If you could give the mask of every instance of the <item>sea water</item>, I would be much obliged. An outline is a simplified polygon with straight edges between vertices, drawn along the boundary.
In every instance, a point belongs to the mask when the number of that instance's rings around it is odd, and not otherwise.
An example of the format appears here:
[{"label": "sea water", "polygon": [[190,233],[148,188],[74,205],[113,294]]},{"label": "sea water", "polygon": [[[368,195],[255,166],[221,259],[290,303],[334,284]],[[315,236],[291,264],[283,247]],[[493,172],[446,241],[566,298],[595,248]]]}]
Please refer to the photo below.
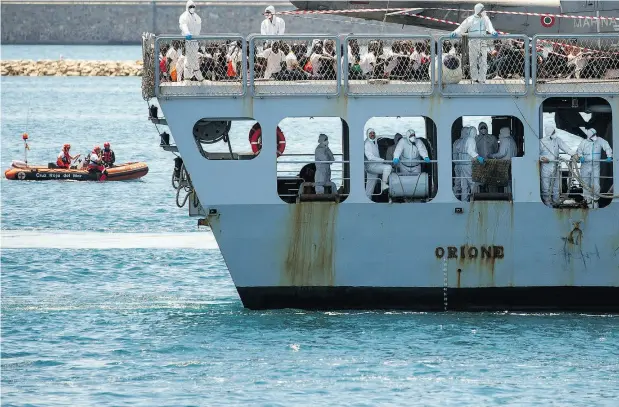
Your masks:
[{"label": "sea water", "polygon": [[[7,169],[13,159],[23,159],[22,132],[30,134],[28,161],[35,164],[54,161],[63,143],[72,143],[72,152],[85,154],[95,145],[110,140],[118,161],[145,161],[150,167],[148,175],[138,181],[101,183],[64,181],[30,182],[0,181],[2,210],[1,297],[1,401],[3,405],[162,405],[456,405],[615,405],[619,396],[619,324],[615,315],[496,313],[314,312],[296,310],[252,311],[243,308],[211,233],[197,230],[195,219],[187,218],[187,209],[177,209],[171,183],[173,156],[160,150],[158,134],[147,118],[147,105],[140,94],[140,78],[2,77],[1,166]],[[319,119],[309,127],[293,120],[281,124],[293,152],[312,152],[318,133],[330,130],[330,119]],[[375,120],[369,124],[380,134],[400,132],[419,124],[414,117],[400,122]],[[248,149],[246,130],[238,128],[235,147]],[[82,54],[83,50],[63,46],[64,53]]]}]

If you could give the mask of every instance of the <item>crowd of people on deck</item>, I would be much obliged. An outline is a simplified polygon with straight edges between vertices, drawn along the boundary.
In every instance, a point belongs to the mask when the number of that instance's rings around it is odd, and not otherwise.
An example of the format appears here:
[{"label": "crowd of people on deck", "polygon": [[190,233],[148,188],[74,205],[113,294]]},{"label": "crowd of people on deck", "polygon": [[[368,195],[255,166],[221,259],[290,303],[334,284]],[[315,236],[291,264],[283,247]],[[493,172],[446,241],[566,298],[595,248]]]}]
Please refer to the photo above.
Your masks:
[{"label": "crowd of people on deck", "polygon": [[[468,74],[473,83],[484,83],[489,79],[522,79],[525,75],[526,44],[518,39],[500,39],[485,11],[483,4],[479,3],[474,7],[474,14],[465,19],[451,34],[452,40],[443,41],[443,75],[449,83],[457,83],[467,74],[463,67],[462,43],[459,38],[463,35],[468,36]],[[221,40],[216,41],[196,40],[202,30],[202,20],[196,12],[196,6],[193,0],[189,0],[179,20],[180,30],[186,41],[173,40],[168,43],[161,43],[159,56],[160,80],[164,82],[238,80],[249,68],[249,62],[244,68],[242,42]],[[382,40],[371,40],[361,46],[357,39],[350,39],[347,44],[341,44],[340,55],[343,76],[347,76],[349,80],[378,79],[396,79],[406,81],[429,81],[431,68],[431,43],[426,40],[394,40],[387,44]],[[254,41],[254,79],[285,81],[336,79],[338,53],[335,41],[329,39],[300,40]],[[611,62],[600,58],[580,47],[559,43],[538,43],[537,78],[579,78],[604,77],[611,70]],[[265,17],[260,26],[260,35],[279,36],[284,35],[286,27],[284,20],[276,15],[274,6],[268,6],[263,13]],[[344,47],[347,54],[348,66],[344,66]],[[592,60],[606,62],[591,64]],[[251,54],[247,48],[247,62]]]}]

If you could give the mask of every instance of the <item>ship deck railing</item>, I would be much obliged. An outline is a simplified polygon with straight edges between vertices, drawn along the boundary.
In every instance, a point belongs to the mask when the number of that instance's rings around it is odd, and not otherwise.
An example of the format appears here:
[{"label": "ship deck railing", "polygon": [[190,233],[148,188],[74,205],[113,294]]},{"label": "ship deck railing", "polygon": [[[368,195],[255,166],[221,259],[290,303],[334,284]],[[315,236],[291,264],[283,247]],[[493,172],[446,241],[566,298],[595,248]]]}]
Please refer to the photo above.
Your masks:
[{"label": "ship deck railing", "polygon": [[[522,96],[532,93],[545,96],[560,95],[619,95],[619,36],[612,34],[564,35],[538,35],[532,38],[521,35],[505,35],[483,38],[483,49],[488,50],[486,83],[476,83],[471,76],[470,47],[476,48],[478,39],[442,37],[434,38],[429,35],[329,35],[301,34],[278,36],[251,35],[246,38],[239,34],[195,36],[190,42],[181,36],[164,35],[155,37],[154,43],[144,42],[144,53],[151,51],[155,55],[145,58],[145,70],[150,69],[154,80],[154,97],[231,97],[324,96],[328,97],[411,96],[423,97],[438,94],[446,96],[504,95]],[[183,64],[160,64],[159,54],[168,53],[169,47],[185,48],[185,54],[194,53],[199,72],[193,82],[180,77]],[[379,58],[368,57],[369,53],[380,54]],[[287,59],[291,50],[297,56]],[[281,47],[285,52],[272,52]]]}]

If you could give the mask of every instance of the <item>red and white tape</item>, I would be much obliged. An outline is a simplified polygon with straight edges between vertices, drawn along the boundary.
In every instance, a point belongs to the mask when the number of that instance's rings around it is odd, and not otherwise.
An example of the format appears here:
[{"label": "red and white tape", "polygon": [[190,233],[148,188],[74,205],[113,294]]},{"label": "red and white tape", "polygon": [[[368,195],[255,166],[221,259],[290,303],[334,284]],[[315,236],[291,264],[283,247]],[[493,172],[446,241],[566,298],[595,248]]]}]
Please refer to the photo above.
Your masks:
[{"label": "red and white tape", "polygon": [[359,13],[382,12],[397,12],[402,11],[407,9],[397,8],[384,8],[380,9],[360,9],[338,10],[296,10],[277,12],[274,14],[279,15],[293,15],[316,14],[336,14]]},{"label": "red and white tape", "polygon": [[[300,10],[286,11],[275,13],[282,15],[326,14],[340,14],[351,13],[374,12],[395,12],[395,14],[405,14],[409,16],[450,25],[455,25],[459,27],[460,23],[448,20],[420,15],[411,11],[416,9],[363,9],[341,10]],[[491,11],[497,13],[542,16],[548,16],[562,18],[573,18],[614,20],[619,21],[619,18],[603,17],[575,16],[535,13],[511,12]],[[540,40],[540,41],[563,47],[574,47],[584,51],[609,54],[614,55],[618,55],[619,53],[610,52],[581,47],[559,42],[548,40]],[[457,11],[473,11],[471,10],[451,9],[443,8],[424,8],[430,10]],[[496,31],[503,35],[510,35],[506,32]]]},{"label": "red and white tape", "polygon": [[[546,16],[558,18],[579,19],[605,20],[608,21],[619,21],[619,17],[606,17],[571,15],[560,14],[544,13],[523,12],[511,11],[486,10],[487,13],[503,14],[516,15],[533,16],[546,17]],[[423,8],[426,10],[456,11],[461,12],[474,12],[474,10],[453,9],[447,8]]]},{"label": "red and white tape", "polygon": [[[276,15],[292,15],[315,14],[338,14],[359,13],[382,12],[399,14],[399,13],[411,15],[410,12],[417,9],[389,8],[376,8],[374,9],[359,9],[337,10],[297,10],[277,12]],[[532,16],[577,19],[586,19],[606,21],[619,21],[619,17],[589,16],[572,15],[545,13],[522,12],[510,11],[486,10],[487,13]],[[473,10],[445,8],[423,8],[423,10],[458,11],[456,12],[473,12]]]}]

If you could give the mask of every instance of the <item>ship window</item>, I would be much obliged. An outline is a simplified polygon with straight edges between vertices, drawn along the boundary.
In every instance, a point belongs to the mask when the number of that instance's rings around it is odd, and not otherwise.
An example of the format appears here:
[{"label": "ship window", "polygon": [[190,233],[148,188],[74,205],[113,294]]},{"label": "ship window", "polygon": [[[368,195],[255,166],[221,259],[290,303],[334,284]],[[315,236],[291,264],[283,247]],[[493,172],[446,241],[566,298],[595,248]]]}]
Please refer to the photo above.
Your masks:
[{"label": "ship window", "polygon": [[[281,131],[278,141],[285,139],[285,147],[277,158],[277,184],[278,194],[284,202],[293,203],[312,201],[327,202],[343,202],[348,196],[350,189],[350,179],[348,125],[344,120],[338,117],[291,117],[281,121],[278,126]],[[326,138],[328,143],[326,147],[322,144],[318,150],[319,142]]]},{"label": "ship window", "polygon": [[252,119],[225,121],[214,121],[207,119],[201,119],[193,126],[193,135],[200,152],[205,158],[212,160],[249,160],[255,158],[260,152],[258,145],[251,143],[252,137],[256,131],[260,129],[259,123]]},{"label": "ship window", "polygon": [[[545,159],[549,162],[540,162],[540,195],[543,203],[550,207],[561,208],[585,207],[590,208],[605,207],[612,201],[613,171],[613,162],[607,162],[607,149],[612,150],[612,110],[610,105],[605,99],[597,97],[574,98],[570,97],[547,98],[543,103],[540,110],[542,126],[540,130],[540,161]],[[548,126],[556,128],[554,140],[545,134]],[[592,142],[588,139],[591,129],[595,131],[597,139]],[[555,155],[560,146],[559,157]],[[582,155],[584,162],[579,162]]]},{"label": "ship window", "polygon": [[[459,118],[453,123],[451,135],[452,147],[452,166],[453,190],[456,197],[462,201],[486,200],[501,201],[509,201],[513,200],[512,191],[512,184],[511,159],[515,157],[522,157],[524,153],[524,126],[518,118],[511,116],[464,116]],[[472,137],[474,142],[466,142],[467,137]]]},{"label": "ship window", "polygon": [[[374,148],[367,140],[374,132],[379,157],[371,159],[366,152],[364,157],[365,177],[364,187],[367,197],[374,202],[381,203],[429,202],[436,194],[438,185],[437,156],[436,148],[437,144],[436,124],[429,118],[417,115],[417,117],[373,117],[365,123],[364,134],[357,136],[364,142],[366,151]],[[410,144],[408,134],[413,130],[415,134],[414,141]],[[378,162],[376,158],[383,160]]]}]

